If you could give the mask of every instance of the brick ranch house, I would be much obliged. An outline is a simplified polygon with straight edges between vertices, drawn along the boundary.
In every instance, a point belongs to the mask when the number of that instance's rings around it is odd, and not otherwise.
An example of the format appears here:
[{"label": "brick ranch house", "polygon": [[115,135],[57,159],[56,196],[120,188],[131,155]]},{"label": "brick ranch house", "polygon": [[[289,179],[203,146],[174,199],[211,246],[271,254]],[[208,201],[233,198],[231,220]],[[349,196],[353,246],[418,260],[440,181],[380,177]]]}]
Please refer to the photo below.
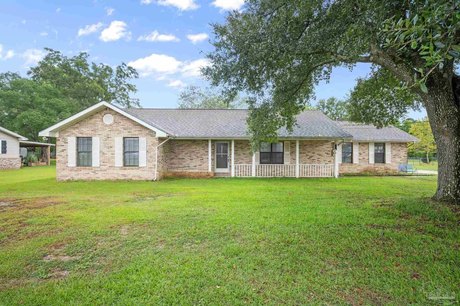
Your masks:
[{"label": "brick ranch house", "polygon": [[297,116],[297,124],[291,134],[284,129],[279,130],[279,143],[263,144],[257,152],[252,152],[247,131],[246,119],[248,114],[247,110],[204,110],[119,108],[103,101],[79,113],[40,132],[39,136],[56,137],[57,180],[158,180],[166,176],[182,176],[205,177],[220,176],[243,177],[337,177],[341,174],[367,172],[397,172],[399,164],[407,162],[407,143],[417,141],[414,137],[394,127],[378,129],[372,126],[333,121],[319,111],[305,111]]}]

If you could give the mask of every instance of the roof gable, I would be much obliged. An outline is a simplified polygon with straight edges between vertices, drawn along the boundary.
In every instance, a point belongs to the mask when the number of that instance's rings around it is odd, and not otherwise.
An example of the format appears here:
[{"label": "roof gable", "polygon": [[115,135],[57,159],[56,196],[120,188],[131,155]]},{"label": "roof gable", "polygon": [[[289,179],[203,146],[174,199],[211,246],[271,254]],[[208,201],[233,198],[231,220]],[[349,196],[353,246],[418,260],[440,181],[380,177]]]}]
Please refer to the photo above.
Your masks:
[{"label": "roof gable", "polygon": [[100,102],[54,125],[40,132],[39,131],[39,136],[48,137],[54,137],[58,136],[59,131],[64,129],[96,113],[104,109],[108,108],[130,119],[151,130],[155,132],[158,137],[166,137],[168,134],[164,131],[136,117],[113,105],[106,102]]}]

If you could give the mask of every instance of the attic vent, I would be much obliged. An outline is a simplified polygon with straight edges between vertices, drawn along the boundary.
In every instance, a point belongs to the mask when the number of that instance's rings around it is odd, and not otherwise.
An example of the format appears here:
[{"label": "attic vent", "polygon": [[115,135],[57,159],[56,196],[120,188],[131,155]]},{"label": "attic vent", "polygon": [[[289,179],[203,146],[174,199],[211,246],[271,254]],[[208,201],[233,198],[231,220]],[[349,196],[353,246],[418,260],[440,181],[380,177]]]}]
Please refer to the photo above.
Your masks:
[{"label": "attic vent", "polygon": [[104,124],[109,125],[111,125],[113,123],[114,119],[112,115],[110,114],[106,114],[103,116],[103,120]]}]

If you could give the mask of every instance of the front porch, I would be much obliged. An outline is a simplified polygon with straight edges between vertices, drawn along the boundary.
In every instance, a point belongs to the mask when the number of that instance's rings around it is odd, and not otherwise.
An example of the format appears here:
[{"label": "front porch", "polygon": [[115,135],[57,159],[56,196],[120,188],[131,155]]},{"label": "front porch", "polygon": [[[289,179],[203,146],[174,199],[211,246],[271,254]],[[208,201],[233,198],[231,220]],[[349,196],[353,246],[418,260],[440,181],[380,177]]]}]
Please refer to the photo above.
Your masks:
[{"label": "front porch", "polygon": [[179,175],[184,176],[190,175],[195,177],[199,176],[206,177],[212,176],[225,177],[259,177],[263,178],[274,177],[310,178],[329,178],[338,177],[339,169],[335,152],[336,140],[312,140],[308,139],[294,140],[282,140],[273,146],[273,152],[268,152],[267,148],[252,152],[249,140],[216,139],[198,140],[183,140],[175,139],[166,143],[163,154],[165,163],[162,168],[164,173],[171,176]]},{"label": "front porch", "polygon": [[274,164],[260,164],[256,165],[248,164],[235,164],[234,176],[237,177],[294,177],[298,178],[307,177],[335,177],[334,168],[334,164],[302,164],[296,165]]}]

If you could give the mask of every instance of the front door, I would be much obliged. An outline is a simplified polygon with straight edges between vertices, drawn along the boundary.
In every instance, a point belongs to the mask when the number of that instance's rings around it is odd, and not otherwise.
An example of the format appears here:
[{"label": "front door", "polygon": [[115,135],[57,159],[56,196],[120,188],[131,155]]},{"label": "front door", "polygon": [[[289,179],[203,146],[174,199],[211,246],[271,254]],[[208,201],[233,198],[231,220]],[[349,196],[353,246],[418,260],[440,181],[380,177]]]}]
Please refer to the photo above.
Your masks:
[{"label": "front door", "polygon": [[216,142],[216,148],[215,152],[216,156],[215,155],[216,164],[215,171],[218,172],[229,172],[228,167],[229,147],[229,143],[227,142]]}]

